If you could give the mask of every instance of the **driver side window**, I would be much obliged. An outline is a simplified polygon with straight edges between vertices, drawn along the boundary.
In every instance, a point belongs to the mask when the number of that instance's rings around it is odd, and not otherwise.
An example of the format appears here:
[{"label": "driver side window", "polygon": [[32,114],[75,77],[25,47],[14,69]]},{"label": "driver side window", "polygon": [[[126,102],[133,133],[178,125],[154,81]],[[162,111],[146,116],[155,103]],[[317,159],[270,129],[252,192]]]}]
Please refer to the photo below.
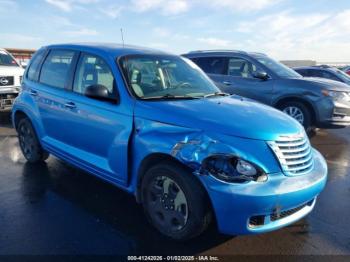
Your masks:
[{"label": "driver side window", "polygon": [[111,95],[113,93],[114,81],[114,77],[109,67],[104,60],[96,56],[91,55],[87,54],[82,54],[79,61],[76,71],[74,82],[73,91],[82,94],[84,94],[87,87],[93,85],[101,85],[105,86],[108,90]]},{"label": "driver side window", "polygon": [[258,69],[254,64],[247,60],[240,58],[231,58],[229,59],[228,68],[228,75],[235,77],[249,78],[253,78],[253,73],[257,71]]}]

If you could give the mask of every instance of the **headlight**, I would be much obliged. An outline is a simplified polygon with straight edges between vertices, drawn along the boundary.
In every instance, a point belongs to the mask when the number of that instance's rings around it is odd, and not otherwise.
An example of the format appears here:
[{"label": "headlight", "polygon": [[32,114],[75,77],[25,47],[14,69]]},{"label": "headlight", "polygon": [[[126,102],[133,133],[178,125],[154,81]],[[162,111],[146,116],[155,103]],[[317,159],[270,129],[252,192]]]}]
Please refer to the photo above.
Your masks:
[{"label": "headlight", "polygon": [[255,176],[257,173],[257,171],[255,167],[251,164],[243,160],[239,159],[237,161],[236,168],[237,172],[243,175],[248,176]]},{"label": "headlight", "polygon": [[346,101],[350,100],[350,96],[349,93],[345,92],[338,91],[326,90],[322,90],[322,94],[325,96],[331,97],[337,100],[348,100]]},{"label": "headlight", "polygon": [[228,182],[243,182],[252,181],[263,182],[267,180],[267,176],[260,168],[253,164],[247,161],[234,156],[226,155],[215,155],[207,158],[203,161],[201,171],[202,174],[205,173],[209,174],[223,181]]}]

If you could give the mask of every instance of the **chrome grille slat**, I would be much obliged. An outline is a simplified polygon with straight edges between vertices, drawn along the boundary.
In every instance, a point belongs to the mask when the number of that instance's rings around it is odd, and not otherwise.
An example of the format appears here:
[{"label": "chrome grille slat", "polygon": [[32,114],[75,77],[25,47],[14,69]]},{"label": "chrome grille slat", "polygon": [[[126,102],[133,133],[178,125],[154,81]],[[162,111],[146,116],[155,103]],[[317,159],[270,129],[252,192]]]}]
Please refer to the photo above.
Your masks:
[{"label": "chrome grille slat", "polygon": [[305,133],[294,136],[281,136],[278,140],[274,141],[268,141],[268,144],[275,154],[281,165],[283,172],[287,175],[293,176],[298,175],[304,174],[310,171],[313,167],[313,160],[312,149],[309,141]]},{"label": "chrome grille slat", "polygon": [[298,160],[293,161],[289,161],[287,162],[288,164],[286,165],[290,166],[297,165],[309,162],[312,158],[312,156],[310,153],[306,158],[304,157]]},{"label": "chrome grille slat", "polygon": [[288,166],[288,170],[291,172],[294,172],[299,171],[305,169],[307,169],[312,166],[313,162],[312,164],[312,161],[310,161],[304,164],[302,164],[294,165],[294,167],[292,166]]},{"label": "chrome grille slat", "polygon": [[310,154],[311,149],[309,147],[308,149],[300,152],[296,152],[293,154],[292,155],[284,153],[281,157],[283,159],[288,160],[292,159],[301,158],[306,156]]},{"label": "chrome grille slat", "polygon": [[277,145],[283,148],[284,147],[297,147],[305,144],[305,141],[292,141],[294,142],[286,143],[282,143],[276,142]]},{"label": "chrome grille slat", "polygon": [[309,147],[309,146],[310,145],[306,144],[302,147],[301,147],[290,149],[281,149],[279,150],[283,153],[294,153],[304,151],[310,148]]}]

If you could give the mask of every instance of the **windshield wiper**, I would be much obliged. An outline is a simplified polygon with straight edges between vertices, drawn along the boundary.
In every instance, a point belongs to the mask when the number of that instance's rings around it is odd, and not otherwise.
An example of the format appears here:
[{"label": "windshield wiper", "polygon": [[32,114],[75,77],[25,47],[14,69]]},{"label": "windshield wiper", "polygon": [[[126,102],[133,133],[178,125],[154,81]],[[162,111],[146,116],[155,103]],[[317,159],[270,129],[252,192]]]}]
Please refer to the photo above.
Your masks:
[{"label": "windshield wiper", "polygon": [[221,92],[217,92],[209,94],[208,94],[203,97],[205,98],[219,96],[228,96],[232,95],[227,93]]},{"label": "windshield wiper", "polygon": [[160,96],[146,97],[142,97],[143,100],[160,100],[165,99],[163,100],[170,99],[188,99],[186,100],[198,99],[199,97],[190,96],[180,95],[165,94],[165,95]]}]

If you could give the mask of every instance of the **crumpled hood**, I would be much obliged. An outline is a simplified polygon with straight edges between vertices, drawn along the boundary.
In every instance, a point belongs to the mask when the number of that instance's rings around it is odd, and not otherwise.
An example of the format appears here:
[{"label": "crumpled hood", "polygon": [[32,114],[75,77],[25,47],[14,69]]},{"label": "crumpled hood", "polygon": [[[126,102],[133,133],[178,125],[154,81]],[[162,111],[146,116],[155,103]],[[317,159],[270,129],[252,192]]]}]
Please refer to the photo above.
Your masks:
[{"label": "crumpled hood", "polygon": [[135,116],[146,119],[173,125],[202,130],[215,133],[253,139],[264,140],[276,140],[279,135],[291,135],[303,132],[303,128],[297,121],[283,113],[273,108],[254,101],[236,96],[224,97],[203,99],[187,100],[155,101],[137,101],[135,107]]},{"label": "crumpled hood", "polygon": [[323,78],[311,77],[305,77],[301,78],[296,78],[293,80],[298,81],[302,81],[310,83],[310,82],[315,84],[315,86],[316,86],[330,90],[339,91],[350,92],[350,86],[346,84],[341,82]]}]

